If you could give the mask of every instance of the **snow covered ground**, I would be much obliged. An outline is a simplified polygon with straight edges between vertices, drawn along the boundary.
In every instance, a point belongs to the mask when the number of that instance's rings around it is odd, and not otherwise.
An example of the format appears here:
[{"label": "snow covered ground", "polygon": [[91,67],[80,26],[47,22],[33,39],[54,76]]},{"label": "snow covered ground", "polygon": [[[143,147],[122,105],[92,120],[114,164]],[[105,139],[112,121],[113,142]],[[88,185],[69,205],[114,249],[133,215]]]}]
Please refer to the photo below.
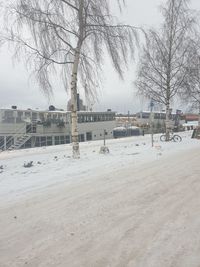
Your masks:
[{"label": "snow covered ground", "polygon": [[[107,155],[98,154],[103,141],[81,143],[81,160],[75,160],[71,159],[71,145],[65,145],[16,151],[4,152],[0,154],[0,166],[4,165],[0,177],[0,267],[25,266],[59,266],[96,267],[107,266],[154,267],[161,266],[200,267],[200,261],[200,167],[199,163],[200,149],[200,140],[191,139],[191,131],[182,134],[183,141],[179,143],[170,142],[166,143],[159,142],[159,135],[155,137],[155,147],[151,147],[150,136],[133,137],[106,141],[111,153]],[[23,168],[24,163],[33,161],[33,168]]]}]

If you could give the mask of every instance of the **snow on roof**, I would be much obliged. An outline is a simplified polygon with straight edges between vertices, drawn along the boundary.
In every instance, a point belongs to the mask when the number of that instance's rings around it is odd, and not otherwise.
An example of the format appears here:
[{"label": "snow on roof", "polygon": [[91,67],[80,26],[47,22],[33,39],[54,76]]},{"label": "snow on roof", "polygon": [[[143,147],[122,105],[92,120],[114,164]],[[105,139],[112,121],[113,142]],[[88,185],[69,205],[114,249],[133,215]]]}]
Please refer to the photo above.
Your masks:
[{"label": "snow on roof", "polygon": [[119,126],[120,127],[116,127],[112,130],[117,131],[126,131],[128,129],[135,129],[133,130],[138,129],[140,128],[136,126],[131,126],[127,127]]},{"label": "snow on roof", "polygon": [[135,126],[132,126],[128,127],[128,129],[139,129],[139,127]]},{"label": "snow on roof", "polygon": [[117,131],[126,131],[126,128],[121,126],[120,127],[116,127],[112,130]]}]

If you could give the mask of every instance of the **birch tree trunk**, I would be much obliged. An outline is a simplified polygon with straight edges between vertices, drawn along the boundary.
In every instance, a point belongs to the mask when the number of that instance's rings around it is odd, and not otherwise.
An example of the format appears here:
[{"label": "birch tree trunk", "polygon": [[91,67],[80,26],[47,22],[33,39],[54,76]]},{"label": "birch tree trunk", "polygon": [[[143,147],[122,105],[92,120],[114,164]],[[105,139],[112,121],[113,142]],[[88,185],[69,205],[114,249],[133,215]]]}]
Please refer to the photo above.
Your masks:
[{"label": "birch tree trunk", "polygon": [[72,70],[71,85],[71,132],[72,144],[72,148],[73,158],[77,159],[80,158],[79,140],[78,131],[78,123],[77,104],[77,75],[79,62],[80,56],[80,48],[77,48],[76,52],[75,53],[75,57]]},{"label": "birch tree trunk", "polygon": [[198,116],[199,114],[198,119],[198,125],[200,128],[200,102],[199,104],[199,112]]},{"label": "birch tree trunk", "polygon": [[77,79],[78,69],[80,58],[81,49],[83,40],[83,31],[84,27],[83,14],[84,1],[83,0],[79,0],[79,7],[78,11],[79,23],[79,36],[77,46],[75,52],[74,61],[72,70],[71,87],[71,131],[73,158],[76,159],[80,158],[79,138],[78,133],[78,123],[77,102]]},{"label": "birch tree trunk", "polygon": [[169,141],[170,137],[170,111],[169,102],[166,106],[166,119],[165,123],[166,129],[166,141]]}]

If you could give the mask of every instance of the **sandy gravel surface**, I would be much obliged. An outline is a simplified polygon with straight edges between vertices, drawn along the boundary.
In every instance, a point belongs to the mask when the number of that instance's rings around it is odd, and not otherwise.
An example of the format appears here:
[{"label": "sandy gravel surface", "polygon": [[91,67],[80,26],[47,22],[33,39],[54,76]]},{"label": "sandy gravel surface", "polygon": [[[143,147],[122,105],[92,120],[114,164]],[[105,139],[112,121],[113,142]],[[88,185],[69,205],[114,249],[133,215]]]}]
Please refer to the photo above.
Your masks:
[{"label": "sandy gravel surface", "polygon": [[38,267],[83,267],[127,267],[200,267],[200,261],[200,150],[193,148],[183,152],[179,152],[163,157],[156,161],[148,162],[138,166],[132,165],[116,168],[111,172],[107,171],[102,175],[95,173],[90,177],[77,183],[66,184],[62,183],[56,186],[49,187],[41,193],[33,192],[20,200],[1,204],[0,209],[0,267],[19,267],[23,266]]}]

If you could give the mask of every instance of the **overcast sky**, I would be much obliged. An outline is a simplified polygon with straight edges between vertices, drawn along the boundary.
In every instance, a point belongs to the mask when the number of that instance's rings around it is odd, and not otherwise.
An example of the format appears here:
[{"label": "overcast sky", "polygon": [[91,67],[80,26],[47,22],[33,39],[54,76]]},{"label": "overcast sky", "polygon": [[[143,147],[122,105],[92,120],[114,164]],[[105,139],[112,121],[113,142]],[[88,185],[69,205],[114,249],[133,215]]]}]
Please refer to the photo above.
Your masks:
[{"label": "overcast sky", "polygon": [[[3,48],[0,53],[0,108],[9,107],[12,105],[16,105],[20,108],[32,108],[47,109],[50,104],[52,104],[59,108],[66,109],[67,103],[70,97],[59,83],[59,81],[54,91],[54,95],[50,101],[45,97],[38,86],[34,81],[29,79],[29,73],[22,64],[13,65],[11,53],[8,48]],[[128,109],[131,113],[144,109],[148,109],[148,105],[144,101],[140,100],[135,96],[133,82],[135,78],[136,62],[132,63],[129,67],[129,70],[125,76],[124,81],[121,81],[113,70],[108,58],[105,62],[102,88],[99,93],[99,102],[94,105],[94,110],[105,110],[109,108],[118,112],[128,113]],[[128,23],[135,26],[142,26],[147,27],[159,25],[161,18],[158,7],[165,0],[127,0],[127,7],[124,11],[122,20],[124,23]],[[191,0],[191,7],[200,11],[200,0]]]}]

